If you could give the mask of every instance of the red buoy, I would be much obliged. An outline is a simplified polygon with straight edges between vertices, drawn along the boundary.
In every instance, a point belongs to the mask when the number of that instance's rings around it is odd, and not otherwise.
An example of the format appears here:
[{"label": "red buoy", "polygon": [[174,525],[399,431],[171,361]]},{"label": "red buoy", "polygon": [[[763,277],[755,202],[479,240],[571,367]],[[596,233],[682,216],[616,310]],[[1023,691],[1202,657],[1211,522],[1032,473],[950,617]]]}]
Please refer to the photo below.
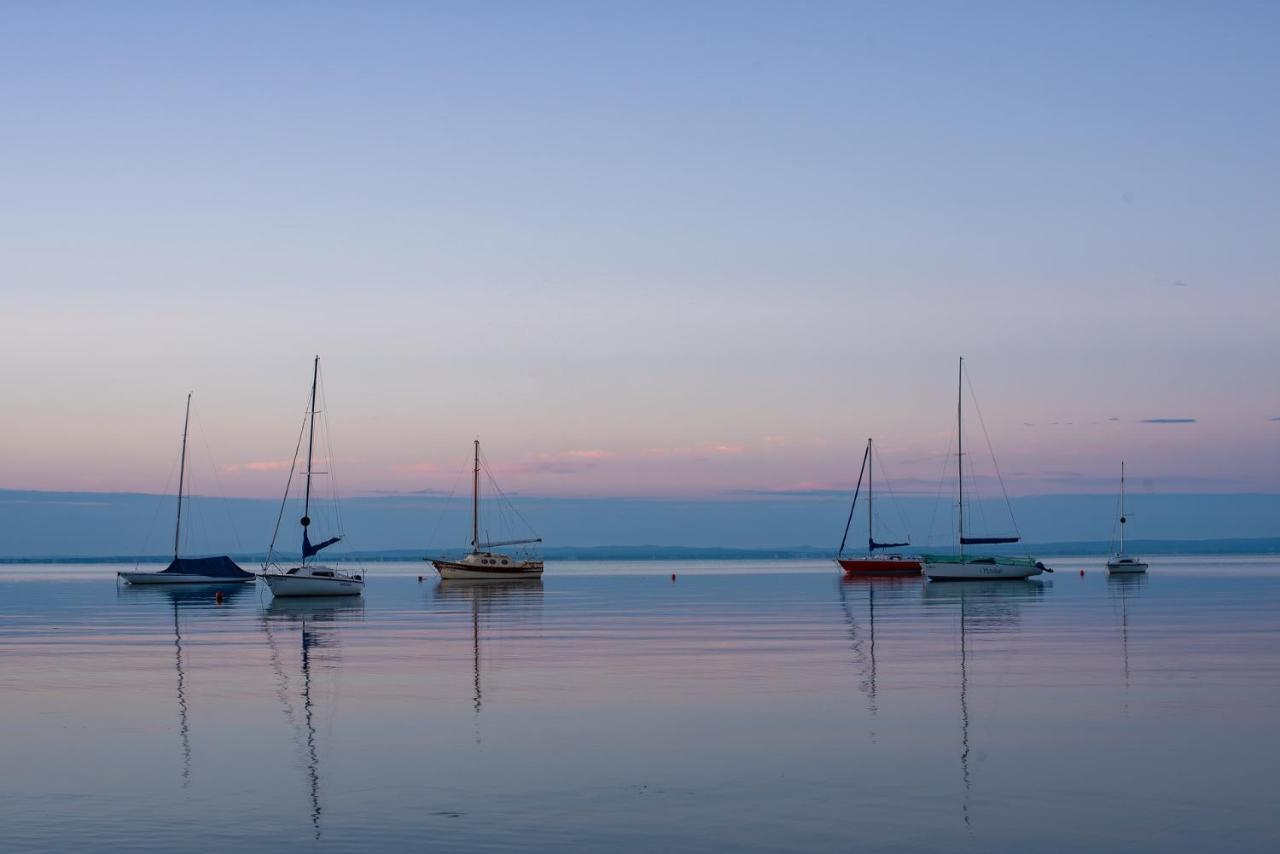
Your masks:
[{"label": "red buoy", "polygon": [[224,600],[224,596],[221,590],[215,592],[215,603],[222,604]]},{"label": "red buoy", "polygon": [[1079,570],[1079,575],[1083,577],[1085,575],[1085,571],[1083,568]]},{"label": "red buoy", "polygon": [[671,581],[675,582],[677,577],[675,573],[672,573],[671,577]]}]

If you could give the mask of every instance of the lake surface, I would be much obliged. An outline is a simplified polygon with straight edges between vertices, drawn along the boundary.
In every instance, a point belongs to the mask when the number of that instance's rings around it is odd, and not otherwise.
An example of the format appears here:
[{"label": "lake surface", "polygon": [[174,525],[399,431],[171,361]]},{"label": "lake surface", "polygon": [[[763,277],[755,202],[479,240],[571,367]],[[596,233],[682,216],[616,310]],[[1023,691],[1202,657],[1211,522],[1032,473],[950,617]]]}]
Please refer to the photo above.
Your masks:
[{"label": "lake surface", "polygon": [[551,563],[541,584],[416,580],[425,564],[371,564],[365,601],[274,602],[254,585],[228,591],[117,587],[107,566],[0,566],[0,850],[263,851],[297,850],[744,851],[1264,851],[1280,840],[1280,562],[1276,558],[1154,558],[1147,577],[1108,578],[1097,559],[1053,559],[1057,574],[1028,582],[929,583],[919,580],[842,582],[830,563]]}]

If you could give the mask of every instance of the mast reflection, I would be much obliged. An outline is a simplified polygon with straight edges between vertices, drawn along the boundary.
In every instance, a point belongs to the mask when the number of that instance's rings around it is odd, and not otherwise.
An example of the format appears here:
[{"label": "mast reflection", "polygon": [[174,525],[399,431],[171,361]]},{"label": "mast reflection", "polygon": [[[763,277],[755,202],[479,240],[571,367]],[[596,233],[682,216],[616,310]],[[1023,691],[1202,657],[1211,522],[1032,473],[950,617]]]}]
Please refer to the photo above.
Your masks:
[{"label": "mast reflection", "polygon": [[964,795],[961,805],[964,824],[970,828],[972,821],[970,808],[973,785],[973,777],[969,762],[971,754],[969,694],[968,679],[970,634],[1004,634],[1017,629],[1021,622],[1021,609],[1024,604],[1033,603],[1043,598],[1046,584],[1039,581],[931,581],[923,588],[925,605],[956,606],[959,616],[959,665],[960,761]]},{"label": "mast reflection", "polygon": [[[337,670],[341,661],[336,626],[338,622],[360,619],[363,615],[363,599],[352,596],[313,601],[302,599],[275,598],[263,613],[263,627],[270,649],[271,663],[276,679],[277,695],[299,750],[299,763],[305,775],[314,838],[320,840],[322,833],[321,821],[323,810],[321,795],[320,764],[316,724],[317,707],[313,699],[313,666]],[[298,625],[300,629],[299,694],[301,701],[301,715],[293,703],[289,675],[283,660],[273,623],[277,630]]]},{"label": "mast reflection", "polygon": [[[878,687],[876,620],[877,599],[886,600],[901,599],[909,591],[917,590],[922,582],[917,578],[869,577],[843,576],[837,580],[837,588],[842,609],[844,613],[850,640],[850,646],[863,677],[859,687],[867,695],[869,712],[874,716],[878,711],[877,691]],[[867,605],[867,629],[865,641],[860,635],[849,597],[864,593]]]},{"label": "mast reflection", "polygon": [[482,626],[495,616],[502,622],[510,624],[522,621],[540,613],[543,599],[543,582],[539,579],[505,581],[478,579],[440,579],[433,589],[433,597],[436,601],[464,604],[470,612],[471,628],[473,681],[472,703],[477,725],[477,743],[480,739],[478,725],[483,702],[482,659]]},{"label": "mast reflection", "polygon": [[1127,601],[1135,596],[1148,582],[1146,573],[1108,573],[1107,578],[1108,594],[1120,602],[1120,629],[1124,684],[1126,689],[1130,689],[1129,632],[1129,623]]},{"label": "mast reflection", "polygon": [[182,633],[182,611],[210,610],[221,605],[228,605],[246,592],[246,585],[240,583],[226,584],[213,583],[181,585],[132,585],[117,589],[117,597],[131,602],[166,604],[172,613],[176,708],[178,713],[178,724],[182,785],[185,790],[190,786],[192,771],[191,729],[189,720],[191,709],[188,695],[184,640]]}]

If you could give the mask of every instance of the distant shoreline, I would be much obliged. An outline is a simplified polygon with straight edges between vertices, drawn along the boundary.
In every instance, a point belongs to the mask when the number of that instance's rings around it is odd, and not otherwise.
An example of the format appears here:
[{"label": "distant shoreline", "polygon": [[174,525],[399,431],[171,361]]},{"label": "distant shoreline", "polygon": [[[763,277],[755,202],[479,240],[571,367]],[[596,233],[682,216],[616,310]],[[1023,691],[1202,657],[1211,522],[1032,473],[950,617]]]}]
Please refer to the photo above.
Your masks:
[{"label": "distant shoreline", "polygon": [[[558,547],[542,549],[543,559],[557,561],[775,560],[794,559],[831,559],[833,549],[807,546],[744,549],[645,545],[641,546]],[[1135,540],[1129,542],[1129,551],[1136,554],[1157,555],[1254,555],[1280,554],[1280,537],[1263,538],[1184,540]],[[0,557],[0,564],[45,564],[168,563],[172,557],[155,555],[51,555]],[[1081,556],[1104,555],[1111,552],[1111,543],[1095,541],[1027,544],[986,549],[995,553]],[[395,549],[367,551],[332,557],[330,561],[400,562],[424,560],[428,550]],[[239,553],[230,555],[239,562],[251,564],[264,562],[266,553]],[[946,553],[952,549],[922,546],[902,549],[906,552]],[[456,556],[464,552],[455,549],[434,551],[430,556]],[[298,561],[299,554],[277,554],[279,562]]]}]

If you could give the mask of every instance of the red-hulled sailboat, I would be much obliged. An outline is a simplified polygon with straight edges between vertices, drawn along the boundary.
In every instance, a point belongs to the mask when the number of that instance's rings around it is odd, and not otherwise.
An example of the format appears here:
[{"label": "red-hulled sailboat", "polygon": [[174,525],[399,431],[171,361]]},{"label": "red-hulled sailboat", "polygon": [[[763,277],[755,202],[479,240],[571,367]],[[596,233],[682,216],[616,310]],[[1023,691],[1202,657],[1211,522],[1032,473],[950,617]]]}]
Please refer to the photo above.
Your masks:
[{"label": "red-hulled sailboat", "polygon": [[[835,560],[847,576],[855,577],[874,576],[912,576],[921,574],[922,564],[919,557],[894,553],[876,554],[880,550],[907,546],[910,542],[888,543],[877,543],[874,538],[874,522],[872,500],[873,442],[869,437],[843,536]],[[854,515],[864,476],[867,482],[868,553],[864,555],[845,557],[844,552]]]}]

